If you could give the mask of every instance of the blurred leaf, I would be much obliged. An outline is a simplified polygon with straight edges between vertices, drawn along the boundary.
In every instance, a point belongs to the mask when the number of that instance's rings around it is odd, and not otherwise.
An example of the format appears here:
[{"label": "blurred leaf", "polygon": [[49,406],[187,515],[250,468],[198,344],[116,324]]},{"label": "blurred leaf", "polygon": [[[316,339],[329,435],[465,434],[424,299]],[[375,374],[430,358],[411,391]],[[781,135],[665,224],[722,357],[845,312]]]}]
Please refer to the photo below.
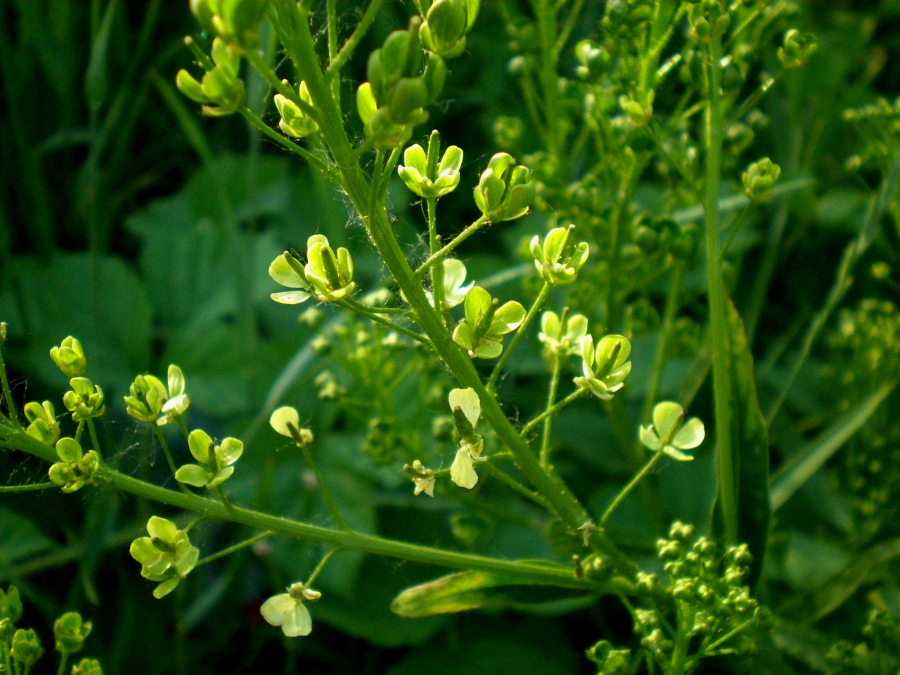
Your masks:
[{"label": "blurred leaf", "polygon": [[840,417],[831,425],[813,442],[798,452],[773,478],[770,497],[772,511],[779,509],[810,477],[824,465],[827,461],[869,418],[897,385],[898,379],[878,387],[869,397],[864,399],[855,407]]},{"label": "blurred leaf", "polygon": [[27,518],[9,509],[0,507],[0,569],[34,555],[58,547],[55,543]]},{"label": "blurred leaf", "polygon": [[107,6],[101,26],[92,43],[90,59],[85,77],[85,95],[89,106],[94,110],[99,109],[105,101],[109,92],[107,61],[109,49],[109,43],[112,27],[112,22],[120,0],[111,0]]},{"label": "blurred leaf", "polygon": [[391,605],[392,611],[400,616],[411,618],[440,615],[490,607],[504,607],[544,603],[586,595],[583,591],[564,589],[553,586],[524,585],[505,576],[483,572],[468,571],[449,575],[405,590],[396,597]]},{"label": "blurred leaf", "polygon": [[18,315],[21,324],[10,324],[10,330],[27,337],[25,360],[28,366],[46,382],[58,385],[65,380],[49,357],[49,349],[68,335],[76,336],[84,346],[89,364],[88,375],[102,387],[126,388],[135,374],[146,371],[149,366],[151,331],[151,311],[146,292],[137,276],[122,259],[114,257],[97,257],[86,254],[62,254],[47,262],[26,256],[13,260],[12,293],[0,298],[2,307],[14,306],[12,316]]},{"label": "blurred leaf", "polygon": [[732,373],[733,443],[736,452],[735,457],[738,501],[738,540],[747,544],[753,557],[748,584],[752,589],[759,580],[764,562],[769,523],[769,450],[767,426],[759,407],[755,385],[753,360],[741,318],[733,304],[729,301],[730,368]]}]

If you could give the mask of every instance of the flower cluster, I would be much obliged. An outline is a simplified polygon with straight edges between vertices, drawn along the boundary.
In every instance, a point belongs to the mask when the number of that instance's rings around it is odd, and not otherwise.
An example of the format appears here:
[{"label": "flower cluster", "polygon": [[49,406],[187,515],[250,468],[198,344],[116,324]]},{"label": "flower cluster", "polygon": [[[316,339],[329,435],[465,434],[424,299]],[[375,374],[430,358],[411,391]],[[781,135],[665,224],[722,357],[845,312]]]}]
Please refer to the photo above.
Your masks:
[{"label": "flower cluster", "polygon": [[468,351],[469,356],[490,359],[498,357],[503,352],[502,337],[517,329],[527,314],[520,303],[511,300],[501,306],[484,288],[476,286],[470,289],[466,295],[464,304],[465,316],[456,327],[453,334],[453,340]]},{"label": "flower cluster", "polygon": [[189,434],[188,443],[191,454],[197,460],[199,464],[188,464],[181,467],[175,472],[175,477],[179,482],[198,487],[203,487],[210,489],[217,487],[230,478],[234,471],[234,463],[239,459],[243,452],[243,443],[239,440],[231,437],[223,439],[219,445],[215,444],[206,432],[200,429],[195,429]]},{"label": "flower cluster", "polygon": [[521,165],[515,166],[515,159],[507,153],[497,153],[490,160],[487,169],[481,174],[479,182],[474,191],[475,202],[485,219],[493,223],[516,219],[526,214],[536,195],[536,187],[530,169]]},{"label": "flower cluster", "polygon": [[349,297],[356,288],[353,278],[354,265],[348,250],[342,246],[335,252],[324,235],[316,234],[307,239],[307,263],[303,266],[300,261],[290,253],[286,252],[276,258],[269,267],[269,274],[272,279],[283,286],[300,290],[272,293],[270,298],[282,304],[300,304],[312,296],[323,302],[335,302]]},{"label": "flower cluster", "polygon": [[428,199],[436,199],[452,192],[459,183],[461,166],[463,159],[463,152],[458,146],[449,146],[438,162],[439,142],[436,130],[431,136],[429,143],[428,154],[418,143],[409,147],[404,152],[404,164],[398,167],[399,176],[410,190],[421,197]]},{"label": "flower cluster", "polygon": [[615,392],[623,388],[625,380],[631,371],[632,363],[628,359],[631,352],[631,342],[623,335],[607,335],[600,339],[595,348],[592,335],[586,335],[581,341],[580,345],[582,357],[583,377],[575,377],[576,386],[588,388],[596,396],[602,400],[610,400]]},{"label": "flower cluster", "polygon": [[130,547],[130,555],[142,565],[141,575],[154,582],[160,582],[153,592],[154,597],[161,598],[173,591],[194,567],[199,559],[199,549],[191,545],[187,532],[178,529],[173,522],[153,515],[149,520],[147,526],[149,537],[142,537],[133,541]]},{"label": "flower cluster", "polygon": [[48,472],[50,481],[62,487],[62,491],[66,493],[74,492],[93,482],[93,475],[100,466],[100,458],[96,450],[91,450],[85,454],[80,444],[75,438],[63,437],[56,444],[56,451],[60,461],[52,464]]},{"label": "flower cluster", "polygon": [[[300,138],[310,135],[318,131],[318,124],[298,104],[279,93],[274,96],[274,103],[281,117],[279,121],[279,127],[284,134],[291,137]],[[306,83],[302,80],[299,87],[299,99],[311,107],[312,101]],[[289,86],[288,81],[283,81],[284,86]]]},{"label": "flower cluster", "polygon": [[574,245],[573,237],[575,226],[571,225],[566,228],[561,227],[552,229],[544,238],[543,243],[538,235],[534,236],[530,243],[530,248],[537,270],[546,283],[556,286],[568,285],[574,282],[578,273],[586,263],[589,253],[589,247],[586,241]]},{"label": "flower cluster", "polygon": [[185,68],[178,71],[176,78],[176,86],[188,98],[201,104],[204,114],[213,117],[225,116],[234,113],[246,103],[246,92],[244,83],[238,76],[241,56],[221,38],[217,38],[213,41],[211,56],[214,66],[203,75],[199,82]]},{"label": "flower cluster", "polygon": [[190,405],[190,400],[185,391],[185,379],[180,368],[173,364],[168,367],[168,387],[153,375],[138,375],[130,387],[130,395],[125,397],[126,411],[130,416],[141,421],[163,425],[173,421],[184,413]]}]

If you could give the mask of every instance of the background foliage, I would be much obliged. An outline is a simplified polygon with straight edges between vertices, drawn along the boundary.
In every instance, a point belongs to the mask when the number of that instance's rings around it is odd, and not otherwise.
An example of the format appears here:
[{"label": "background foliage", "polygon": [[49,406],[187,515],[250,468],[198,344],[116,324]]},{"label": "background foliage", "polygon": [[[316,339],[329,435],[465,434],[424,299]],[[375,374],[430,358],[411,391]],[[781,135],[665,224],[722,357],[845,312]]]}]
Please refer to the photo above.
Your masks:
[{"label": "background foliage", "polygon": [[[287,400],[313,423],[321,465],[351,526],[359,530],[512,558],[554,557],[540,530],[540,514],[488,482],[489,499],[414,501],[406,478],[393,466],[444,446],[432,435],[431,418],[445,412],[446,388],[401,384],[390,399],[374,395],[398,373],[379,332],[323,307],[319,317],[283,311],[269,301],[268,263],[279,253],[320,231],[336,246],[351,244],[363,288],[376,288],[384,272],[341,194],[236,118],[204,119],[173,87],[174,72],[192,62],[181,38],[198,31],[186,3],[53,0],[3,0],[0,4],[0,317],[11,325],[8,352],[17,395],[28,400],[54,398],[65,382],[46,354],[68,333],[82,340],[109,401],[120,401],[135,374],[180,364],[191,386],[192,412],[211,434],[241,436],[248,448],[232,487],[237,498],[265,509],[319,523],[329,521],[309,487],[312,479],[263,423],[274,404]],[[385,673],[589,673],[582,652],[603,635],[623,643],[632,638],[625,609],[611,598],[590,605],[562,601],[518,612],[496,610],[419,620],[400,619],[388,609],[399,590],[439,573],[421,565],[345,552],[325,571],[313,637],[291,642],[262,622],[257,609],[268,593],[314,566],[320,546],[280,540],[200,570],[168,600],[153,603],[124,546],[144,527],[150,506],[111,492],[92,491],[73,498],[60,494],[0,495],[0,579],[17,584],[27,599],[30,624],[49,626],[62,611],[76,607],[96,625],[89,644],[109,672],[244,672],[261,666],[286,672]],[[775,515],[761,596],[780,616],[772,637],[786,656],[771,672],[819,671],[837,638],[858,643],[871,605],[900,613],[898,500],[897,354],[898,231],[886,214],[872,246],[855,266],[854,281],[770,426],[774,497],[790,495]],[[827,300],[841,254],[863,227],[868,200],[880,177],[871,169],[849,170],[846,160],[860,151],[862,141],[841,113],[899,92],[900,5],[895,2],[809,2],[800,2],[791,25],[816,33],[820,47],[810,66],[780,79],[759,106],[769,122],[759,127],[751,154],[733,154],[733,192],[742,166],[766,153],[784,168],[786,179],[809,179],[810,187],[761,207],[731,248],[730,284],[749,331],[763,412],[776,403],[805,329]],[[429,123],[466,152],[461,188],[441,202],[445,221],[468,224],[478,215],[470,197],[478,172],[498,147],[496,119],[521,113],[521,93],[507,66],[510,41],[496,3],[485,2],[464,57],[454,60],[447,88]],[[633,471],[627,455],[615,452],[614,431],[595,402],[566,409],[553,429],[562,469],[576,475],[572,488],[597,512]],[[609,527],[649,559],[660,522],[708,522],[715,478],[711,451],[692,464],[657,475],[663,510],[647,514],[636,499],[626,503]],[[536,291],[523,266],[522,241],[545,228],[546,214],[538,211],[522,222],[497,226],[462,248],[472,278],[491,279],[507,296],[525,299]],[[645,387],[666,290],[661,283],[629,301],[626,330],[635,344],[633,391]],[[660,394],[678,397],[700,344],[702,278],[684,281],[689,296]],[[136,450],[152,441],[114,404],[101,430],[121,469],[165,481],[165,465]],[[530,339],[513,360],[504,396],[526,420],[544,395],[539,345]],[[388,1],[348,74],[362,80],[364,56],[407,18],[408,8]],[[406,241],[416,242],[422,217],[395,180],[394,225]],[[41,479],[40,462],[0,454],[3,484]],[[574,36],[594,34],[603,13],[603,3],[588,3]],[[262,107],[264,83],[251,74],[249,100],[266,121],[278,121],[272,105]],[[815,461],[795,492],[791,469],[810,457],[829,458],[821,471]],[[711,417],[711,394],[702,388],[691,413]],[[775,283],[761,296],[754,280],[769,263]],[[350,26],[361,10],[349,2],[339,4]],[[201,544],[214,548],[222,532],[204,529]],[[635,199],[653,204],[653,186],[647,181]],[[526,134],[516,154],[539,150]],[[571,50],[564,55],[562,70],[576,67]],[[784,232],[776,249],[768,245],[776,231]],[[328,399],[344,388],[344,406]],[[419,357],[409,367],[434,368]]]}]

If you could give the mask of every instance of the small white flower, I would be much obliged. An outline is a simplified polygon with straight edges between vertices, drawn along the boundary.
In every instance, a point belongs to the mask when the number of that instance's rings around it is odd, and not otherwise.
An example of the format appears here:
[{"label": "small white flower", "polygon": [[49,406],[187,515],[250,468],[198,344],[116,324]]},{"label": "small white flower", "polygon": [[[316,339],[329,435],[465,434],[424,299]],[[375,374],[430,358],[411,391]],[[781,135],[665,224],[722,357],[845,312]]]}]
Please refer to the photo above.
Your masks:
[{"label": "small white flower", "polygon": [[415,485],[414,491],[414,495],[417,496],[424,492],[426,494],[433,497],[435,480],[434,471],[426,468],[418,459],[413,462],[412,466],[406,465],[404,468],[410,475]]},{"label": "small white flower", "polygon": [[[450,470],[451,480],[457,485],[466,489],[471,489],[476,485],[478,478],[473,463],[487,459],[482,457],[483,447],[483,439],[474,430],[481,415],[480,399],[473,388],[451,390],[449,397],[450,408],[455,412],[459,409],[465,419],[456,421],[458,431],[461,437],[461,446],[457,453]],[[469,428],[464,428],[467,421]]]},{"label": "small white flower", "polygon": [[273,596],[264,602],[260,609],[263,618],[270,624],[274,626],[280,626],[285,636],[290,637],[305,636],[310,634],[312,629],[312,620],[309,611],[304,604],[304,601],[317,601],[321,596],[320,592],[306,588],[304,584],[299,582],[289,586],[286,593]]},{"label": "small white flower", "polygon": [[668,400],[657,404],[653,411],[653,424],[640,429],[640,440],[647,447],[656,452],[661,451],[679,461],[688,461],[693,460],[693,456],[680,452],[698,447],[705,438],[705,429],[702,421],[695,417],[685,421],[683,407],[679,404]]}]

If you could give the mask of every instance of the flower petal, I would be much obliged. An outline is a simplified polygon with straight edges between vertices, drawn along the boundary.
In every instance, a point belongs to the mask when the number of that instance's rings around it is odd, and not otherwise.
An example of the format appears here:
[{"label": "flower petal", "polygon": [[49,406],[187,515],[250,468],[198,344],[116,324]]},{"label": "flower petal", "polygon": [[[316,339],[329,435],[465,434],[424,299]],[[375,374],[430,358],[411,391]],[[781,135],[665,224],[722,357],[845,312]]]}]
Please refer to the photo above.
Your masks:
[{"label": "flower petal", "polygon": [[156,516],[151,516],[147,525],[147,530],[151,537],[170,543],[173,543],[179,530],[174,523],[166,519]]},{"label": "flower petal", "polygon": [[470,424],[475,427],[480,417],[481,411],[480,399],[474,389],[470,388],[462,389],[457,388],[452,390],[449,394],[449,403],[451,410],[455,410],[459,406]]},{"label": "flower petal", "polygon": [[673,438],[671,444],[677,448],[684,450],[693,449],[700,445],[703,441],[705,437],[705,429],[702,421],[695,417],[688,420]]},{"label": "flower petal", "polygon": [[641,443],[651,450],[658,451],[662,448],[662,444],[655,432],[652,425],[648,426],[641,426],[640,428],[639,435]]},{"label": "flower petal", "polygon": [[677,427],[682,422],[684,413],[682,406],[676,402],[668,401],[664,401],[657,404],[654,408],[652,417],[654,426],[660,439],[670,440],[673,433]]},{"label": "flower petal", "polygon": [[285,593],[270,597],[260,606],[260,611],[264,619],[270,624],[274,626],[281,626],[288,619],[288,615],[292,613],[297,602],[289,594]]},{"label": "flower petal", "polygon": [[312,630],[312,622],[310,612],[303,603],[297,602],[292,612],[288,613],[285,621],[282,625],[282,630],[285,636],[290,637],[306,636],[310,634]]},{"label": "flower petal", "polygon": [[243,443],[239,439],[228,437],[223,439],[219,447],[219,458],[220,466],[230,466],[240,458],[244,449]]},{"label": "flower petal", "polygon": [[209,456],[209,447],[212,441],[209,435],[201,429],[195,429],[189,435],[188,439],[189,449],[193,457],[199,462],[204,465],[208,464]]},{"label": "flower petal", "polygon": [[291,288],[306,288],[307,284],[287,260],[286,254],[279,255],[270,265],[268,272],[270,277],[279,284]]},{"label": "flower petal", "polygon": [[289,437],[293,437],[288,427],[288,422],[296,429],[300,429],[299,415],[296,409],[290,406],[284,406],[275,410],[270,417],[270,424],[275,431],[280,434]]},{"label": "flower petal", "polygon": [[179,468],[175,473],[175,477],[178,482],[197,487],[204,487],[210,479],[210,474],[205,468],[195,464],[188,464]]},{"label": "flower petal", "polygon": [[457,452],[456,456],[450,470],[450,476],[452,481],[459,486],[466,489],[472,489],[476,484],[478,480],[478,476],[474,469],[472,457],[466,449],[460,448]]},{"label": "flower petal", "polygon": [[520,326],[526,315],[526,311],[522,305],[515,301],[509,301],[497,309],[491,322],[488,334],[497,336],[504,335],[514,330]]},{"label": "flower petal", "polygon": [[311,297],[310,294],[304,291],[289,291],[285,292],[270,293],[270,297],[272,300],[281,304],[299,304]]}]

